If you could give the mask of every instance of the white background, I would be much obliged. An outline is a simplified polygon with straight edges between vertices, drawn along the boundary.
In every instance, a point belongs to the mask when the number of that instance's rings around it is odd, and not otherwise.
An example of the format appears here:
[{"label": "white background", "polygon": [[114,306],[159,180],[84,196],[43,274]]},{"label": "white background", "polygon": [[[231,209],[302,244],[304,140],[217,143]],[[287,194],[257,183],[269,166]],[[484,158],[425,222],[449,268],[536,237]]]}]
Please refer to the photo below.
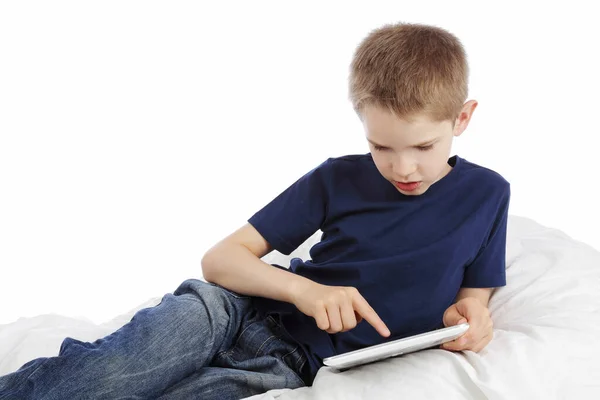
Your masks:
[{"label": "white background", "polygon": [[0,2],[0,324],[44,313],[86,317],[99,324],[152,298],[174,290],[184,279],[201,277],[200,258],[209,247],[238,227],[287,186],[328,157],[368,152],[363,130],[347,99],[347,72],[354,49],[371,30],[391,22],[415,22],[441,26],[458,36],[466,48],[471,71],[469,97],[480,102],[465,133],[454,141],[453,153],[499,172],[512,184],[511,214],[527,216],[600,249],[597,178],[599,64],[597,39],[600,33],[593,7],[572,1],[558,7],[544,2],[504,2],[496,8],[474,2],[343,2],[287,2],[77,1],[29,2]]}]

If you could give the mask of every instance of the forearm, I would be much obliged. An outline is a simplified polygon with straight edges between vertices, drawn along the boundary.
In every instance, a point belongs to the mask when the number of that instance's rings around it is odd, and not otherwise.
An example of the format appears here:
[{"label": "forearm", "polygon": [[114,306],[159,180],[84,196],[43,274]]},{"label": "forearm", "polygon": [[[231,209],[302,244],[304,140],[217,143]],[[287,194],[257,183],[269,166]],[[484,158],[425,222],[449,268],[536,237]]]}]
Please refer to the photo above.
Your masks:
[{"label": "forearm", "polygon": [[314,282],[306,278],[267,264],[245,247],[241,245],[223,243],[209,251],[202,259],[202,266],[204,278],[208,281],[217,284],[240,294],[269,298],[294,304],[294,294],[303,287]]}]

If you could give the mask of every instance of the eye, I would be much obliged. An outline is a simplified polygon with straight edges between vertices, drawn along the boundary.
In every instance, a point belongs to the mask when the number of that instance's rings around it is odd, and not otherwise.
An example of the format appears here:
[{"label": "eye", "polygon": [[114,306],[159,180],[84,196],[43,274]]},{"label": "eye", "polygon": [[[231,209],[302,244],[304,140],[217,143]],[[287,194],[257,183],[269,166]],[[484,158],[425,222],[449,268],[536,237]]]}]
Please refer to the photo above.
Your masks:
[{"label": "eye", "polygon": [[387,149],[388,148],[377,145],[373,145],[373,148],[377,151],[382,151]]},{"label": "eye", "polygon": [[418,150],[421,151],[427,151],[433,148],[433,145],[430,145],[426,146],[418,147]]}]

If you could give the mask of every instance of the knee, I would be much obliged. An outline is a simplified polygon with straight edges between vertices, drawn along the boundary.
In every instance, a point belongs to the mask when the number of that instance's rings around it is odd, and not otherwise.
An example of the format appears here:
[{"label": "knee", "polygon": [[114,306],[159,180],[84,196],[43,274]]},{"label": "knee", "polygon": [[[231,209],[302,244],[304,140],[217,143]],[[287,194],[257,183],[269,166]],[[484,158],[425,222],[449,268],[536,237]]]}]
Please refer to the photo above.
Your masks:
[{"label": "knee", "polygon": [[221,321],[226,323],[230,318],[236,314],[235,310],[236,306],[223,291],[219,287],[199,280],[190,279],[185,281],[175,290],[173,294],[168,294],[164,296],[162,302],[170,311],[175,319],[192,319],[204,321]]},{"label": "knee", "polygon": [[194,279],[188,279],[181,284],[173,294],[168,294],[162,299],[173,307],[173,312],[184,319],[189,319],[192,315],[203,322],[218,324],[224,327],[228,325],[237,326],[241,321],[244,315],[248,314],[249,309],[251,302],[248,296],[240,296],[221,287],[213,284]]},{"label": "knee", "polygon": [[221,311],[226,312],[231,309],[236,308],[244,308],[249,297],[237,295],[237,294],[227,290],[218,285],[195,279],[187,279],[174,291],[173,295],[179,300],[186,300],[198,302],[210,307],[212,311]]}]

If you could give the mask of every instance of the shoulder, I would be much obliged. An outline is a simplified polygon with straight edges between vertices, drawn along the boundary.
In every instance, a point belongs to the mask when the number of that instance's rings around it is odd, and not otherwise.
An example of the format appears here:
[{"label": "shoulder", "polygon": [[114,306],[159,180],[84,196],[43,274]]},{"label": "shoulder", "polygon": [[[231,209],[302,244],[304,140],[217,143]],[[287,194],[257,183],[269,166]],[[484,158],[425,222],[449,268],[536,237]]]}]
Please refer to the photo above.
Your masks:
[{"label": "shoulder", "polygon": [[475,186],[480,190],[490,191],[496,193],[503,194],[510,193],[510,183],[501,174],[494,170],[467,160],[463,158],[461,159],[462,167],[462,178],[468,181],[471,185]]},{"label": "shoulder", "polygon": [[496,171],[490,168],[462,159],[461,160],[461,177],[463,193],[468,193],[469,201],[467,203],[479,210],[489,210],[490,213],[496,215],[499,213],[503,214],[508,210],[511,194],[511,190],[509,181]]},{"label": "shoulder", "polygon": [[370,153],[365,154],[353,154],[329,158],[319,166],[327,182],[327,187],[338,187],[348,182],[352,182],[353,187],[361,186],[361,183],[372,181],[374,176],[379,174],[376,168]]},{"label": "shoulder", "polygon": [[335,157],[330,157],[318,167],[326,169],[336,174],[343,173],[347,173],[359,170],[363,170],[365,166],[374,166],[374,164],[370,153],[365,154],[358,154],[346,155]]}]

